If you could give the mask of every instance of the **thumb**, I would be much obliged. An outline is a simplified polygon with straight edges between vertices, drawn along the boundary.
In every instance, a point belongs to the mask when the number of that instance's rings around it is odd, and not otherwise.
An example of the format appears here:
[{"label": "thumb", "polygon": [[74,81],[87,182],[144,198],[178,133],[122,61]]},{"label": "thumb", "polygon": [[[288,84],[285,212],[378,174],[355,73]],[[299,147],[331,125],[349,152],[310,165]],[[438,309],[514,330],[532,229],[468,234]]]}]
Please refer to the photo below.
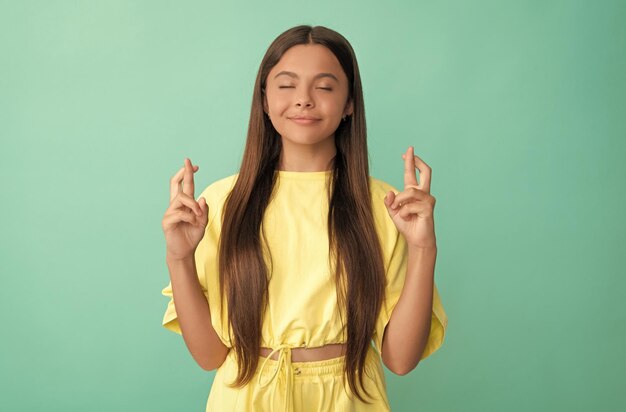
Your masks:
[{"label": "thumb", "polygon": [[390,207],[393,202],[395,199],[395,194],[392,190],[385,195],[384,200],[385,205],[389,214],[393,217],[393,213],[394,211]]},{"label": "thumb", "polygon": [[205,198],[204,197],[200,197],[198,201],[198,203],[200,207],[203,212],[203,215],[202,215],[206,222],[207,219],[208,221],[208,205]]}]

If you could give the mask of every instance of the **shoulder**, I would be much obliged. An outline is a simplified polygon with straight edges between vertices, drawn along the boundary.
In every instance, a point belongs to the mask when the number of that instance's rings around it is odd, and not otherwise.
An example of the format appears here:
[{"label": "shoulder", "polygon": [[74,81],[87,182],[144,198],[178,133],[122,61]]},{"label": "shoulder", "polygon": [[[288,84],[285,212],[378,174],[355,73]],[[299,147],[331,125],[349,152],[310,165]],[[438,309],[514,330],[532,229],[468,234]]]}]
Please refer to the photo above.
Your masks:
[{"label": "shoulder", "polygon": [[233,187],[237,177],[238,173],[233,174],[214,181],[205,188],[200,194],[197,198],[203,197],[206,199],[208,204],[212,202],[220,199],[225,197],[230,192]]},{"label": "shoulder", "polygon": [[[381,214],[388,217],[388,213],[386,205],[384,203],[384,197],[391,191],[397,194],[401,191],[391,184],[381,179],[370,176],[370,191],[374,212],[376,214]],[[388,220],[391,222],[391,219]]]},{"label": "shoulder", "polygon": [[236,173],[231,175],[217,179],[208,185],[198,196],[196,200],[199,200],[202,196],[205,200],[209,208],[209,221],[208,226],[211,226],[211,223],[218,214],[220,214],[224,206],[226,198],[234,186],[239,173]]},{"label": "shoulder", "polygon": [[396,187],[385,181],[376,177],[370,176],[369,178],[370,184],[370,188],[371,194],[374,199],[380,198],[380,201],[389,191],[393,191],[396,193],[401,192]]},{"label": "shoulder", "polygon": [[389,280],[388,287],[388,293],[394,294],[402,288],[402,284],[406,270],[407,248],[406,242],[403,236],[398,230],[390,215],[384,202],[385,195],[392,191],[397,194],[401,192],[397,187],[383,180],[370,177],[371,186],[373,215],[382,250],[386,274]]},{"label": "shoulder", "polygon": [[381,179],[370,176],[370,188],[373,213],[375,224],[384,248],[386,254],[389,253],[389,248],[393,247],[397,241],[399,233],[389,214],[387,207],[384,202],[384,197],[391,191],[397,194],[401,191],[391,184]]}]

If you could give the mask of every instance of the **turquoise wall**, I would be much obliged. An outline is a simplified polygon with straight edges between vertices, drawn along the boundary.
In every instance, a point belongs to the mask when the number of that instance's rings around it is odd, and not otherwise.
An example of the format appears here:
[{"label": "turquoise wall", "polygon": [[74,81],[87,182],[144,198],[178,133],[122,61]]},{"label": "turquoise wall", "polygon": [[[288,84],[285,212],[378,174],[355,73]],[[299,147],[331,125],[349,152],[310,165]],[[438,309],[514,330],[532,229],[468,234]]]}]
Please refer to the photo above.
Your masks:
[{"label": "turquoise wall", "polygon": [[435,218],[438,247],[436,281],[450,321],[444,346],[405,377],[385,372],[393,411],[578,411],[626,409],[625,207],[626,147],[626,3],[619,1],[416,1],[218,2],[196,1],[163,2],[117,1],[0,1],[0,168],[3,184],[0,251],[2,330],[0,409],[27,411],[201,411],[215,375],[196,366],[181,338],[160,326],[167,301],[159,292],[169,282],[161,220],[169,201],[169,179],[187,156],[201,167],[195,178],[198,189],[237,171],[243,152],[254,79],[265,49],[280,32],[299,24],[325,25],[345,35],[356,50],[363,81],[372,175],[401,188],[403,181],[402,154],[410,144],[433,169],[431,192],[437,199]]}]

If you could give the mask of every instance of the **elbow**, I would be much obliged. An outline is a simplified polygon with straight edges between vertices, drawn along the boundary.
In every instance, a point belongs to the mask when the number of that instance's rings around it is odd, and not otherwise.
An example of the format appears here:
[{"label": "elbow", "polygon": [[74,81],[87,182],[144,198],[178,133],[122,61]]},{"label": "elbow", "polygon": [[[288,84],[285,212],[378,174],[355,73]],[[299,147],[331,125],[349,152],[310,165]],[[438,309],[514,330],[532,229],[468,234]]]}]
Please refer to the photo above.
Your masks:
[{"label": "elbow", "polygon": [[215,362],[203,361],[205,362],[196,361],[196,362],[203,370],[208,371],[213,371],[217,369],[221,366],[221,364],[219,365]]},{"label": "elbow", "polygon": [[389,359],[389,356],[385,356],[385,353],[383,353],[382,360],[385,366],[393,373],[400,376],[403,376],[409,373],[416,368],[420,360],[418,360],[415,362],[404,362],[397,359]]},{"label": "elbow", "polygon": [[401,376],[407,375],[409,373],[414,370],[416,366],[412,367],[406,368],[401,368],[394,370],[390,370],[395,374]]},{"label": "elbow", "polygon": [[225,354],[225,355],[218,358],[212,357],[214,358],[200,360],[196,359],[196,361],[201,368],[206,371],[211,371],[219,369],[222,365],[226,359],[231,349],[228,349]]},{"label": "elbow", "polygon": [[201,359],[194,357],[194,359],[200,368],[206,371],[212,371],[216,369],[217,369],[215,361],[211,359],[205,359],[203,358]]},{"label": "elbow", "polygon": [[203,370],[208,371],[212,371],[218,368],[213,364],[197,362],[198,364]]},{"label": "elbow", "polygon": [[399,366],[393,365],[389,365],[385,364],[390,371],[396,375],[401,376],[407,375],[409,373],[415,369],[419,363],[419,360],[416,364],[412,365],[404,364],[406,365],[397,365]]}]

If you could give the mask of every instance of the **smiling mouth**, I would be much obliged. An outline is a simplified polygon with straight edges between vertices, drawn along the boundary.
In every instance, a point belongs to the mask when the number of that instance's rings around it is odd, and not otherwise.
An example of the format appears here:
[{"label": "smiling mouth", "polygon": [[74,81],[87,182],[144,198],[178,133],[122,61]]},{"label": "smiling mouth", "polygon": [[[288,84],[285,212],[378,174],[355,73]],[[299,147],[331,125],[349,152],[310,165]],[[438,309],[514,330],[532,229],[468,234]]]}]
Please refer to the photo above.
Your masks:
[{"label": "smiling mouth", "polygon": [[289,119],[297,123],[298,124],[305,125],[309,125],[317,122],[321,119],[314,119],[296,118]]}]

